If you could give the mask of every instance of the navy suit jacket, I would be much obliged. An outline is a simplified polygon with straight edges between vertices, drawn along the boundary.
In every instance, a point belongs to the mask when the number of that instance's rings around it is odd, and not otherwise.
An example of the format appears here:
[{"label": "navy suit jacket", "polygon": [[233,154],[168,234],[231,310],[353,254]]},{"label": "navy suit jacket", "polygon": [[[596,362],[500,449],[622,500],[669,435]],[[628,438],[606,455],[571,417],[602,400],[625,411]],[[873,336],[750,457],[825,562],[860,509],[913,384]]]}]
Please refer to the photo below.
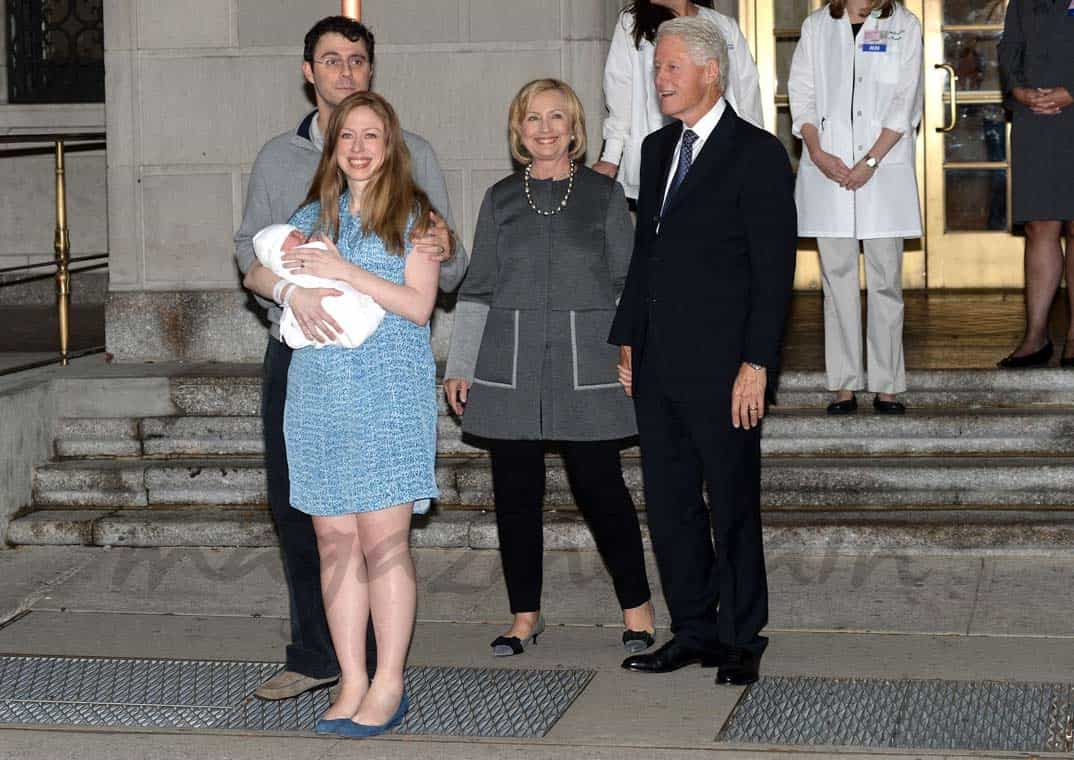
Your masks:
[{"label": "navy suit jacket", "polygon": [[769,385],[775,384],[795,268],[797,233],[793,175],[785,149],[775,137],[739,118],[729,104],[660,218],[665,186],[683,124],[677,121],[649,135],[643,142],[635,240],[629,271],[609,337],[611,344],[632,346],[635,381],[648,339],[658,348],[660,379],[667,393],[677,396],[728,396],[742,361],[763,364],[769,371]]}]

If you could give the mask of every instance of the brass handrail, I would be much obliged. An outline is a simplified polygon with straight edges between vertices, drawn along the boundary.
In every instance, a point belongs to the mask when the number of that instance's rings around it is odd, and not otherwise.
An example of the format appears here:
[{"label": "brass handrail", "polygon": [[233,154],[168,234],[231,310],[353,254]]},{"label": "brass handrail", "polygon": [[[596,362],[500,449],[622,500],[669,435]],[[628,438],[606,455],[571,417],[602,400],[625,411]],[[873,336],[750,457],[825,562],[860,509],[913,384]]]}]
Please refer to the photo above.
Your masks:
[{"label": "brass handrail", "polygon": [[[59,357],[7,369],[3,374],[57,362],[66,367],[71,357],[69,350],[69,323],[71,292],[71,273],[70,264],[74,261],[108,258],[106,254],[78,257],[74,260],[70,255],[70,239],[67,218],[65,167],[65,153],[66,143],[96,143],[91,146],[72,146],[72,150],[104,148],[107,134],[99,132],[63,132],[13,135],[0,135],[0,144],[51,143],[55,158],[55,200],[56,222],[54,234],[54,262],[6,268],[0,272],[22,271],[48,265],[54,266],[59,327]],[[0,151],[0,158],[32,154],[41,148]],[[78,353],[82,355],[104,350],[104,346]],[[99,268],[101,264],[76,270],[76,272]],[[31,277],[17,282],[41,278]]]}]

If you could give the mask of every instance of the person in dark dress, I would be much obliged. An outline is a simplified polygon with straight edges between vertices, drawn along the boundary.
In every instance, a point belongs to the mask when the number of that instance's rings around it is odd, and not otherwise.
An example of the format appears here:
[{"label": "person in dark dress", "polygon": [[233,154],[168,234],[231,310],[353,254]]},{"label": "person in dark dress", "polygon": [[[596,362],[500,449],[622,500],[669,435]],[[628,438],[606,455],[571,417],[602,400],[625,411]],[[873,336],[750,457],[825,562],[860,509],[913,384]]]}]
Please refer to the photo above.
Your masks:
[{"label": "person in dark dress", "polygon": [[[1069,0],[1010,0],[998,53],[1006,104],[1013,116],[1011,143],[1013,222],[1025,224],[1025,289],[1027,322],[1024,337],[1013,353],[999,362],[1002,368],[1021,368],[1047,365],[1054,351],[1047,325],[1051,304],[1065,270],[1068,299],[1074,316],[1074,260],[1069,255],[1074,249],[1074,61],[1074,4]],[[1074,367],[1074,321],[1072,317],[1061,359],[1063,367]],[[1062,239],[1065,235],[1067,255],[1064,263]]]}]

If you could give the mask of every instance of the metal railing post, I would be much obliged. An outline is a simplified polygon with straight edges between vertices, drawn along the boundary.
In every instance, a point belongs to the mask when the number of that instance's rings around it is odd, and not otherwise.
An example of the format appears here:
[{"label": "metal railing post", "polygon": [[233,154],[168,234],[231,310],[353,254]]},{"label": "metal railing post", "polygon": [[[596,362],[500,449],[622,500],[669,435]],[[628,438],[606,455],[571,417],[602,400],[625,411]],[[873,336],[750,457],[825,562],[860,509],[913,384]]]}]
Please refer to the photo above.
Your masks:
[{"label": "metal railing post", "polygon": [[60,361],[62,367],[68,365],[70,289],[70,248],[66,201],[64,153],[64,141],[58,138],[55,142],[55,188],[56,222],[54,247],[57,270],[55,276],[59,325]]}]

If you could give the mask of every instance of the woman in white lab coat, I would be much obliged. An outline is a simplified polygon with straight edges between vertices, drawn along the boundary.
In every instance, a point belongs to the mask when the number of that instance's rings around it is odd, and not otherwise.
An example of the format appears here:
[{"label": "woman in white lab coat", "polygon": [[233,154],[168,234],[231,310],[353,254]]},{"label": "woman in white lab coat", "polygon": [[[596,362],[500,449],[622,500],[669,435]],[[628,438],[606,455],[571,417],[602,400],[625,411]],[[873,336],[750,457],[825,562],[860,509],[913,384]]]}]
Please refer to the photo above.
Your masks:
[{"label": "woman in white lab coat", "polygon": [[875,393],[874,408],[879,413],[901,414],[906,407],[894,397],[906,388],[902,340],[903,312],[901,281],[903,239],[922,235],[914,152],[915,131],[922,113],[922,34],[919,20],[895,0],[834,0],[806,17],[792,63],[788,86],[794,133],[806,143],[796,182],[799,235],[819,239],[825,310],[825,347],[828,388],[836,392],[836,400],[827,407],[830,415],[856,412],[855,391],[866,387],[862,353],[858,257],[861,240],[864,247],[868,296],[868,391]]},{"label": "woman in white lab coat", "polygon": [[680,16],[699,16],[713,23],[723,35],[729,54],[728,86],[724,96],[739,116],[763,129],[763,117],[758,72],[747,43],[736,20],[712,9],[713,0],[635,0],[621,12],[617,21],[605,66],[604,89],[608,115],[603,127],[604,147],[601,158],[593,167],[597,171],[620,181],[629,200],[638,198],[641,143],[648,134],[666,125],[670,120],[662,115],[654,87],[653,74],[654,39],[657,28],[664,20]]}]

